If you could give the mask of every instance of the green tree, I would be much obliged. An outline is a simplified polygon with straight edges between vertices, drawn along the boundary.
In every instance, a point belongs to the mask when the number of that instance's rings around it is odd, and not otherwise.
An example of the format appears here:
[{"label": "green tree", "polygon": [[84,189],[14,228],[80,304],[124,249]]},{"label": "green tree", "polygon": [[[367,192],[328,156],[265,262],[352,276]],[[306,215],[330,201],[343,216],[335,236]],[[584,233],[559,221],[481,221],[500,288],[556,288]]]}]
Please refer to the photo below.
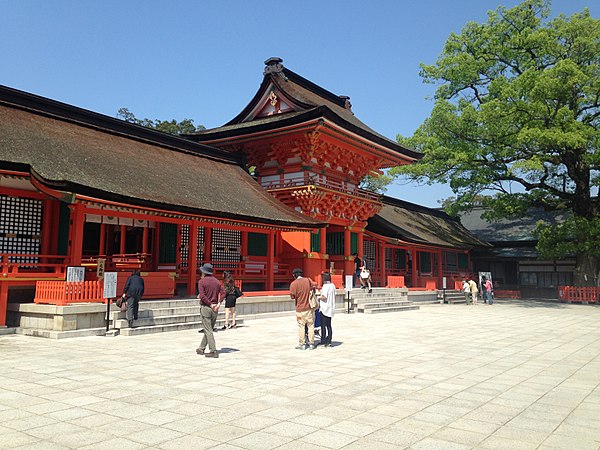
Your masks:
[{"label": "green tree", "polygon": [[178,121],[174,119],[169,121],[155,120],[146,118],[142,119],[139,119],[126,108],[120,108],[117,113],[117,118],[121,119],[125,121],[146,127],[155,129],[167,133],[177,135],[186,134],[205,129],[206,128],[202,125],[195,126],[193,119],[185,119]]},{"label": "green tree", "polygon": [[360,188],[361,188],[374,193],[383,194],[387,190],[387,186],[393,181],[393,178],[386,174],[381,174],[377,175],[369,174],[363,178],[360,183]]},{"label": "green tree", "polygon": [[488,13],[488,21],[482,24],[468,22],[459,35],[451,33],[435,65],[421,65],[421,75],[426,82],[438,84],[432,113],[409,139],[398,136],[398,141],[422,151],[425,156],[417,164],[392,169],[392,175],[402,174],[416,181],[449,183],[456,197],[449,213],[467,210],[476,202],[489,208],[488,219],[523,216],[530,207],[570,211],[573,217],[565,223],[538,227],[541,256],[564,257],[569,253],[576,256],[575,282],[580,285],[598,284],[600,222],[598,204],[600,124],[600,20],[592,18],[587,9],[568,17],[561,15],[549,20],[550,2],[546,0],[527,0],[510,9],[502,7]]}]

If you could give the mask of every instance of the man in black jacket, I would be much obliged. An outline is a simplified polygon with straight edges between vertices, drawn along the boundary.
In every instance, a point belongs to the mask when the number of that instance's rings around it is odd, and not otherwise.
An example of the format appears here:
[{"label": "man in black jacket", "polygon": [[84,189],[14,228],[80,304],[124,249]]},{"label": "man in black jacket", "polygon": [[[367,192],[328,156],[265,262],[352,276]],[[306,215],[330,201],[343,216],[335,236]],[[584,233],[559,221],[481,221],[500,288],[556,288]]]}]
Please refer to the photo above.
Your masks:
[{"label": "man in black jacket", "polygon": [[129,323],[129,327],[133,329],[133,322],[138,319],[139,302],[144,293],[144,281],[140,274],[140,270],[134,270],[132,275],[127,278],[122,298],[126,298],[127,304],[127,308],[126,317]]}]

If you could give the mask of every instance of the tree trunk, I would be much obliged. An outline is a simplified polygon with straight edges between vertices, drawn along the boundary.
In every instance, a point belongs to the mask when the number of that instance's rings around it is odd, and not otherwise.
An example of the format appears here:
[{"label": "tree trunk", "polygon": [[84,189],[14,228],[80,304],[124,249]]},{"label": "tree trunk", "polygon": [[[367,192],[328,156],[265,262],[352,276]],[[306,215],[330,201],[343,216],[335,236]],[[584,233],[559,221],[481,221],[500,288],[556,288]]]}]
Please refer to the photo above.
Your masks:
[{"label": "tree trunk", "polygon": [[586,255],[577,255],[576,259],[576,263],[574,271],[574,286],[600,286],[599,271],[600,265],[597,257]]}]

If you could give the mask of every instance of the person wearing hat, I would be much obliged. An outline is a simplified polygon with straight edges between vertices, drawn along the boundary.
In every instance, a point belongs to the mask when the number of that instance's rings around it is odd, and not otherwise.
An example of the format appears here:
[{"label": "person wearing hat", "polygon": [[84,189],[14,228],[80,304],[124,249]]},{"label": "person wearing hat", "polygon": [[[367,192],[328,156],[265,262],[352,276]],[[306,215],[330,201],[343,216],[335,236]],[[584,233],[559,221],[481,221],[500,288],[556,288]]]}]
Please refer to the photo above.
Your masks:
[{"label": "person wearing hat", "polygon": [[[200,345],[195,352],[206,357],[218,358],[218,354],[214,337],[213,331],[217,318],[219,309],[222,301],[225,296],[225,291],[221,283],[213,275],[213,266],[209,263],[205,263],[200,269],[202,276],[198,283],[198,297],[200,300],[201,317],[203,328],[203,337]],[[209,353],[204,352],[208,344]]]},{"label": "person wearing hat", "polygon": [[290,297],[295,300],[296,308],[296,315],[298,326],[298,331],[299,345],[295,348],[303,351],[306,347],[306,342],[305,327],[307,327],[309,349],[312,350],[315,348],[314,341],[314,313],[309,302],[309,296],[316,286],[309,278],[304,278],[302,269],[296,267],[292,272],[294,279],[290,286]]}]

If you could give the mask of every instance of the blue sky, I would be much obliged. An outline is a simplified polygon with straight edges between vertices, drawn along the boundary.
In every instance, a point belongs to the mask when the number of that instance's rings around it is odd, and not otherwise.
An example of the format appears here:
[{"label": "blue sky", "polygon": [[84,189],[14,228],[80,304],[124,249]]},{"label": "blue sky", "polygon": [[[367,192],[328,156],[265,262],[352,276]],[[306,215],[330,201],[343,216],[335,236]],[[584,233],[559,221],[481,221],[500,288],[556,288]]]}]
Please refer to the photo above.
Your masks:
[{"label": "blue sky", "polygon": [[[285,66],[338,95],[350,95],[354,113],[370,127],[394,140],[397,134],[411,135],[431,111],[434,87],[423,83],[419,75],[419,63],[434,63],[450,32],[459,32],[467,21],[485,22],[487,11],[501,6],[515,6],[519,1],[483,0],[371,0],[292,1],[202,0],[0,0],[0,84],[19,89],[112,116],[123,106],[138,116],[164,120],[189,118],[209,128],[224,124],[239,113],[254,95],[262,79],[263,62],[274,55],[283,58]],[[452,194],[446,186],[427,186],[395,185],[388,190],[389,195],[436,208],[440,200]],[[592,0],[553,0],[552,14],[577,12],[588,6],[594,18],[600,15],[600,3]]]}]

